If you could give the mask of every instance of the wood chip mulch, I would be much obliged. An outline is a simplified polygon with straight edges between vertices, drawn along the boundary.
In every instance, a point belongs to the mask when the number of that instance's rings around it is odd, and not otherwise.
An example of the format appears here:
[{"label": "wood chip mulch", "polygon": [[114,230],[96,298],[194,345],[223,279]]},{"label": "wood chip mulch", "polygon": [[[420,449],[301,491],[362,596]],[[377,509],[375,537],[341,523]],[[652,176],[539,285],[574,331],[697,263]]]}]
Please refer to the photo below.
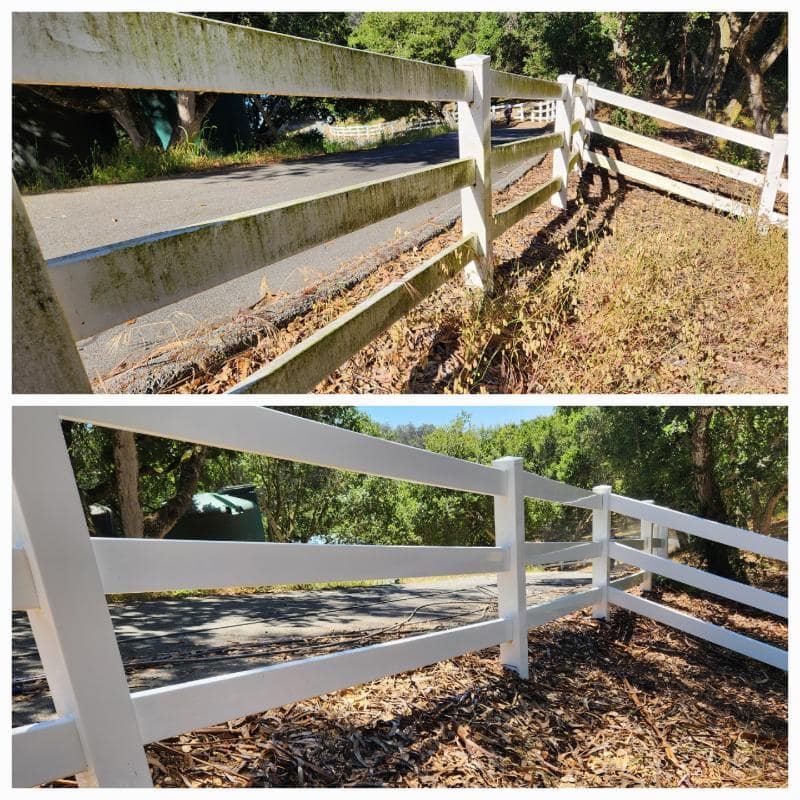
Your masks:
[{"label": "wood chip mulch", "polygon": [[[216,725],[146,747],[156,786],[171,787],[773,787],[787,786],[787,681],[784,673],[617,608],[607,623],[592,619],[587,609],[529,632],[530,680],[522,680],[499,667],[496,648],[439,663],[434,666]],[[736,628],[785,645],[787,629],[783,621],[717,600],[711,613],[717,623],[736,619]],[[649,597],[701,617],[709,614],[708,597],[688,595],[665,585]]]}]

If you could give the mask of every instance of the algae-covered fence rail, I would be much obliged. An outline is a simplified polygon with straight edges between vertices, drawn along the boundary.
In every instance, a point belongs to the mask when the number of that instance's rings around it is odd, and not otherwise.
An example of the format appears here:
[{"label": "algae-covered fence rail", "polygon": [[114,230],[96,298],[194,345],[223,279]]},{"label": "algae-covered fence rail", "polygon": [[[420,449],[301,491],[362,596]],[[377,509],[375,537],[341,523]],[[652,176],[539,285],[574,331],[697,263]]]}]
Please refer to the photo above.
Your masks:
[{"label": "algae-covered fence rail", "polygon": [[[785,671],[787,652],[625,591],[641,583],[648,590],[654,573],[787,618],[788,599],[670,561],[667,550],[668,527],[773,558],[787,561],[787,542],[614,494],[607,485],[586,490],[525,471],[519,458],[499,458],[490,467],[256,407],[173,407],[16,407],[13,414],[12,608],[27,612],[58,717],[12,730],[13,786],[32,786],[75,773],[81,785],[148,786],[152,783],[142,745],[202,727],[417,668],[499,644],[500,663],[528,678],[528,631],[590,605],[596,618],[607,617],[610,605],[624,608]],[[477,547],[381,546],[90,538],[61,426],[63,419],[490,496],[494,499],[495,545]],[[497,573],[498,617],[442,631],[130,693],[104,594],[219,587],[486,573]],[[592,511],[592,541],[530,542],[525,541],[525,498],[536,498]],[[526,607],[526,565],[592,560],[592,587],[534,606]],[[641,521],[641,536],[622,539],[611,538],[611,515],[615,512]],[[611,559],[640,568],[625,578],[610,580]]]},{"label": "algae-covered fence rail", "polygon": [[[456,190],[461,192],[462,236],[460,240],[238,384],[232,392],[306,392],[448,280],[462,271],[468,288],[492,290],[492,241],[544,202],[566,210],[568,179],[586,160],[648,184],[734,214],[754,213],[744,205],[610,159],[588,148],[589,132],[630,140],[632,134],[592,120],[594,101],[611,102],[670,120],[678,115],[683,124],[771,153],[766,176],[638,137],[635,144],[763,188],[758,214],[772,222],[786,221],[773,210],[776,191],[789,188],[780,176],[786,150],[785,136],[769,139],[612,93],[568,74],[549,81],[491,70],[488,56],[468,55],[451,67],[392,57],[180,14],[150,13],[14,13],[12,78],[15,83],[296,95],[350,98],[457,102],[459,159],[334,191],[45,261],[15,185],[13,201],[13,387],[15,392],[91,393],[75,342]],[[491,98],[554,103],[554,132],[491,147]],[[491,169],[553,152],[552,178],[503,209],[492,208]]]}]

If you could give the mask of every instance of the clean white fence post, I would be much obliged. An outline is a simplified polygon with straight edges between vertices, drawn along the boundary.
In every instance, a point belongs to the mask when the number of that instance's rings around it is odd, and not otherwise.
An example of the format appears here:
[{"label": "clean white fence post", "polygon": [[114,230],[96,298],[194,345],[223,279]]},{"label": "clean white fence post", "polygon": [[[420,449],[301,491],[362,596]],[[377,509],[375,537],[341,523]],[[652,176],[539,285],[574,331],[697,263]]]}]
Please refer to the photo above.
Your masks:
[{"label": "clean white fence post", "polygon": [[458,101],[458,111],[459,157],[464,158],[474,158],[476,165],[476,178],[474,186],[461,188],[462,229],[465,234],[476,233],[478,248],[477,259],[466,266],[464,273],[465,284],[491,293],[493,280],[491,229],[492,220],[491,175],[491,85],[489,56],[472,54],[456,60],[456,67],[472,75],[473,98],[471,103]]},{"label": "clean white fence post", "polygon": [[571,127],[573,119],[573,95],[576,75],[564,74],[558,76],[558,82],[564,86],[564,92],[561,99],[556,100],[556,113],[554,127],[554,132],[563,134],[563,142],[562,147],[553,151],[553,166],[552,171],[553,177],[560,177],[562,181],[562,188],[551,196],[551,204],[558,208],[567,209],[568,165],[571,153]]},{"label": "clean white fence post", "polygon": [[128,686],[59,421],[54,408],[17,408],[13,412],[13,470],[14,482],[12,527],[15,546],[25,548],[40,605],[28,612],[30,623],[58,715],[75,720],[89,769],[78,776],[80,786],[151,787],[152,782]]},{"label": "clean white fence post", "polygon": [[588,96],[588,89],[589,83],[588,79],[580,79],[576,81],[576,86],[582,90],[581,94],[574,98],[573,121],[580,121],[581,126],[573,136],[574,145],[571,149],[571,153],[578,152],[580,155],[574,169],[581,174],[583,168],[583,154],[586,144],[588,134],[585,130],[585,121],[589,115],[588,113],[590,104],[592,102]]},{"label": "clean white fence post", "polygon": [[788,134],[775,134],[766,171],[765,178],[758,209],[759,224],[764,228],[768,223],[768,217],[773,211],[779,183],[788,147]]},{"label": "clean white fence post", "polygon": [[506,495],[495,495],[494,504],[495,534],[496,546],[504,548],[509,554],[508,570],[498,573],[498,612],[500,617],[511,620],[513,628],[513,639],[500,645],[500,659],[502,664],[515,670],[521,678],[529,678],[525,554],[525,541],[524,474],[522,458],[506,457],[493,461],[493,466],[506,472]]},{"label": "clean white fence post", "polygon": [[[654,553],[653,536],[654,538],[654,523],[645,520],[641,520],[641,537],[643,541],[643,552],[648,553]],[[641,584],[642,590],[648,592],[652,591],[652,583],[653,573],[648,571],[644,573],[643,579]],[[654,500],[644,500],[643,503],[654,504]]]},{"label": "clean white fence post", "polygon": [[612,487],[608,485],[593,486],[593,492],[601,496],[602,500],[601,508],[592,510],[592,541],[601,544],[601,551],[599,555],[592,559],[592,587],[600,589],[600,596],[594,604],[592,613],[594,618],[607,618],[608,614],[609,551],[609,544],[611,524],[611,516],[609,501]]}]

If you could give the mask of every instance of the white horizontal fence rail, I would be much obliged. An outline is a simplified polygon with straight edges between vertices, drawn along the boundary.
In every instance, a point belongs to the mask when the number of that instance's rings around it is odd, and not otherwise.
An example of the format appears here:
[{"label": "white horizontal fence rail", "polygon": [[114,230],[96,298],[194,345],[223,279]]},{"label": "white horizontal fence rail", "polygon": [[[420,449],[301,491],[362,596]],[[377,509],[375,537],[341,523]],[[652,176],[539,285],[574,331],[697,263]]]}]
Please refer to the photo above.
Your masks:
[{"label": "white horizontal fence rail", "polygon": [[[786,652],[624,592],[642,581],[649,570],[777,614],[788,613],[785,599],[652,556],[667,538],[664,526],[678,521],[684,530],[719,533],[712,523],[655,506],[614,495],[602,485],[591,492],[524,471],[520,458],[502,458],[486,466],[328,426],[269,409],[246,407],[106,407],[94,408],[14,408],[12,563],[13,607],[27,611],[59,718],[12,730],[14,786],[33,785],[76,773],[81,786],[150,786],[142,744],[205,726],[499,645],[501,663],[526,678],[528,671],[528,630],[592,605],[596,616],[607,616],[608,603],[632,610],[785,670]],[[69,420],[493,496],[495,507],[495,547],[414,547],[90,538],[59,421]],[[487,621],[355,649],[142,691],[129,693],[104,594],[162,590],[479,573],[497,573],[498,617]],[[593,510],[593,542],[524,542],[525,497]],[[592,587],[527,608],[525,565],[592,559]],[[642,510],[654,519],[657,536],[610,540],[610,510],[634,516]],[[610,559],[642,567],[642,571],[609,582]],[[751,550],[755,542],[733,529]]]},{"label": "white horizontal fence rail", "polygon": [[494,468],[320,423],[275,410],[248,406],[191,407],[160,406],[156,415],[148,406],[99,406],[95,407],[64,407],[58,409],[61,418],[144,434],[350,471],[486,495],[501,495],[505,493],[505,477],[503,472]]},{"label": "white horizontal fence rail", "polygon": [[697,588],[785,618],[788,617],[788,598],[711,574],[702,570],[677,563],[665,558],[652,555],[612,541],[609,547],[609,556],[616,560]]},{"label": "white horizontal fence rail", "polygon": [[[781,617],[788,618],[788,598],[671,561],[668,555],[668,527],[696,536],[779,560],[788,561],[788,542],[655,505],[649,501],[639,501],[611,493],[609,504],[612,511],[641,520],[643,531],[648,524],[656,534],[646,540],[652,552],[640,552],[622,541],[609,541],[608,557],[641,569],[637,583],[644,582],[648,589],[652,573]],[[788,669],[788,656],[786,651],[643,598],[627,595],[624,590],[636,584],[624,579],[610,583],[608,597],[611,604],[645,616],[721,646],[784,670]]]},{"label": "white horizontal fence rail", "polygon": [[508,554],[500,547],[452,547],[306,544],[246,542],[92,538],[92,544],[104,592],[110,594],[189,589],[292,584],[455,575],[505,571],[508,567]]},{"label": "white horizontal fence rail", "polygon": [[572,542],[525,542],[525,559],[527,565],[540,565],[590,559],[601,555],[601,548],[599,543],[595,542],[578,543]]},{"label": "white horizontal fence rail", "polygon": [[444,631],[421,635],[332,654],[278,664],[237,673],[133,693],[132,699],[142,737],[145,742],[167,738],[192,729],[276,707],[432,664],[438,661],[497,645],[511,637],[507,620],[497,619]]},{"label": "white horizontal fence rail", "polygon": [[645,520],[686,533],[748,551],[770,558],[788,562],[788,545],[786,541],[766,536],[725,524],[701,518],[693,515],[619,495],[612,494],[610,500],[611,511],[640,520]]},{"label": "white horizontal fence rail", "polygon": [[609,587],[609,601],[614,605],[649,618],[704,640],[783,670],[788,670],[788,653],[776,647],[745,636],[644,598],[631,595],[615,587]]},{"label": "white horizontal fence rail", "polygon": [[591,606],[597,601],[601,593],[601,589],[596,587],[588,590],[572,593],[538,605],[527,608],[527,625],[529,629],[544,625],[572,612]]},{"label": "white horizontal fence rail", "polygon": [[28,787],[38,785],[67,776],[85,773],[88,767],[87,761],[76,723],[73,718],[64,717],[18,727],[12,730],[12,787]]},{"label": "white horizontal fence rail", "polygon": [[779,133],[771,138],[709,120],[615,92],[590,84],[586,91],[591,99],[639,113],[712,136],[741,144],[770,154],[765,174],[761,174],[635,133],[592,119],[587,119],[584,124],[586,130],[639,148],[762,189],[757,210],[744,202],[739,202],[593,151],[587,150],[584,156],[586,160],[615,174],[619,174],[649,186],[735,216],[758,215],[762,229],[765,223],[787,226],[789,218],[773,210],[778,191],[788,192],[788,180],[781,177],[788,146],[788,136]]}]

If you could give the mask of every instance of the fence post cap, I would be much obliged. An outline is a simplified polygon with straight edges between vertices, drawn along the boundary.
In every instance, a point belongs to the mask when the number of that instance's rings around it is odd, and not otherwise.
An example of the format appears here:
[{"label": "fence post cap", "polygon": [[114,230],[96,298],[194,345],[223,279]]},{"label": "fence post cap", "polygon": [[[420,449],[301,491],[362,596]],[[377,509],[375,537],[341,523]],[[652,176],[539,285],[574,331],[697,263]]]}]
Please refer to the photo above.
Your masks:
[{"label": "fence post cap", "polygon": [[490,56],[479,54],[469,54],[456,59],[455,64],[458,67],[463,67],[480,65],[490,60]]},{"label": "fence post cap", "polygon": [[612,491],[612,486],[608,485],[598,485],[593,487],[592,492],[599,494],[610,494]]}]

